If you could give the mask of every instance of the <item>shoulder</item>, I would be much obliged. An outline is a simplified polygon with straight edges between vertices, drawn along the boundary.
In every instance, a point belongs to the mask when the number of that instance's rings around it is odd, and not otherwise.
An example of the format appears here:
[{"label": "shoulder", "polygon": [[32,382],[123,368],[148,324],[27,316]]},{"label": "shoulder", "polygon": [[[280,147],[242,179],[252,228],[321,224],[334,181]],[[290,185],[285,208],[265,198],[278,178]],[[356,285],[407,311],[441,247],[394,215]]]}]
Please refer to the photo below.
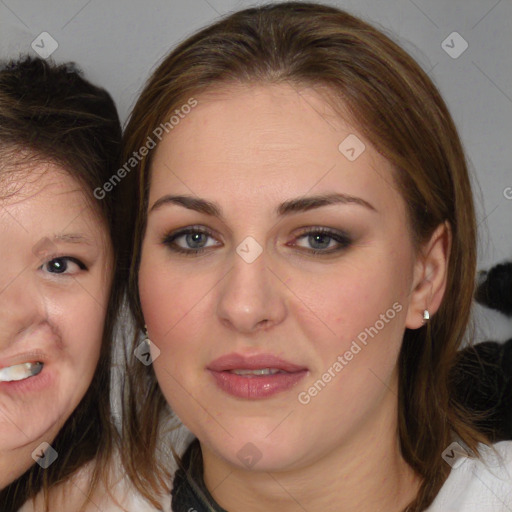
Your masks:
[{"label": "shoulder", "polygon": [[503,512],[512,510],[512,441],[502,441],[491,446],[479,445],[480,458],[457,458],[454,462],[449,476],[432,505],[428,508],[428,512]]},{"label": "shoulder", "polygon": [[[84,466],[68,480],[52,489],[50,495],[50,510],[66,510],[66,512],[107,512],[156,512],[161,510],[154,507],[141,496],[134,488],[122,470],[118,459],[114,458],[108,480],[109,483],[99,482],[93,493],[89,496],[89,483],[95,463],[90,463]],[[44,512],[44,502],[41,492],[36,498],[25,503],[18,512]],[[170,510],[170,496],[160,500],[164,509]]]}]

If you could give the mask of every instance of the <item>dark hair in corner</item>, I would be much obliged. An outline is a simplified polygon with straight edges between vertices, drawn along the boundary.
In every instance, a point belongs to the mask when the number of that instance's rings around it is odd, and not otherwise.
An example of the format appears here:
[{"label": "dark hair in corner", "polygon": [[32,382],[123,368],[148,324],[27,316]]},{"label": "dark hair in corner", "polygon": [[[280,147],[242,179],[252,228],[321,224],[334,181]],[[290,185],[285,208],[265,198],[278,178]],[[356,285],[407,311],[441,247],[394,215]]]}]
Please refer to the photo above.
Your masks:
[{"label": "dark hair in corner", "polygon": [[[41,59],[28,57],[3,63],[0,68],[0,159],[9,167],[28,162],[50,162],[60,166],[81,185],[91,204],[105,224],[114,243],[114,269],[117,258],[115,237],[117,221],[114,215],[115,192],[98,201],[93,192],[110,178],[119,163],[121,128],[116,107],[110,95],[105,90],[88,83],[73,63],[57,65]],[[0,491],[1,510],[15,510],[42,490],[47,510],[49,507],[49,489],[54,485],[65,481],[87,462],[96,460],[90,483],[90,493],[106,473],[106,469],[115,443],[115,430],[112,423],[109,396],[111,343],[115,313],[118,309],[120,293],[114,278],[105,325],[99,362],[89,389],[51,444],[59,454],[59,463],[42,470],[36,463],[16,480]]]},{"label": "dark hair in corner", "polygon": [[[455,125],[443,100],[429,77],[411,57],[387,36],[367,23],[337,8],[306,2],[283,2],[238,11],[193,34],[166,57],[150,77],[134,108],[124,136],[125,157],[144,145],[155,129],[184,101],[210,88],[233,84],[293,83],[326,89],[326,99],[336,106],[344,105],[373,145],[394,165],[396,182],[407,206],[412,238],[418,248],[443,221],[448,223],[453,235],[445,297],[438,312],[427,325],[416,330],[406,330],[399,359],[398,434],[403,457],[423,480],[417,497],[406,510],[417,512],[429,507],[451,470],[441,456],[455,434],[477,455],[479,442],[489,441],[475,429],[470,413],[453,398],[449,373],[469,322],[475,281],[476,257],[476,226],[472,193],[464,153]],[[128,474],[147,499],[157,504],[156,497],[168,483],[168,476],[157,458],[157,441],[166,404],[151,367],[145,367],[132,358],[127,377],[126,414],[123,421],[123,453]],[[133,313],[141,331],[144,323],[138,295],[138,270],[147,213],[147,199],[153,151],[136,165],[125,185],[131,184],[130,198],[125,201],[131,206],[129,248],[132,258],[128,292]]]}]

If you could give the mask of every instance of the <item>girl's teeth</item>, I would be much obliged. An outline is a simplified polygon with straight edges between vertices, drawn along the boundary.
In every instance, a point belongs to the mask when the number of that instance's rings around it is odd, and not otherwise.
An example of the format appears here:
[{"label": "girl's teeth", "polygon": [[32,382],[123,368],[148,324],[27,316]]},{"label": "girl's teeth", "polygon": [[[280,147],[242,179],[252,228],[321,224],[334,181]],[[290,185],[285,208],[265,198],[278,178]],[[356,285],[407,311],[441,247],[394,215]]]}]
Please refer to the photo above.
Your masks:
[{"label": "girl's teeth", "polygon": [[241,376],[248,375],[260,376],[269,375],[273,375],[279,373],[283,373],[281,370],[272,368],[265,368],[261,369],[257,369],[253,370],[245,369],[241,369],[231,370],[230,372]]},{"label": "girl's teeth", "polygon": [[38,362],[32,363],[28,362],[0,369],[0,381],[4,382],[17,381],[21,380],[37,375],[41,371],[43,367],[43,363]]}]

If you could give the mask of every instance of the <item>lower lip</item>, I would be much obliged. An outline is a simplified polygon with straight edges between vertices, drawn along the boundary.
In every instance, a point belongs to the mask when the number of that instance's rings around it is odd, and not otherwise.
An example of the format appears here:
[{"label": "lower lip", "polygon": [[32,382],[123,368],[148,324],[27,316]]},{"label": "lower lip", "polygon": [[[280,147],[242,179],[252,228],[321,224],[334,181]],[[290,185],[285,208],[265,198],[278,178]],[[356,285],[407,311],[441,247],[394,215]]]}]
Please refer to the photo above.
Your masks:
[{"label": "lower lip", "polygon": [[289,389],[294,386],[305,377],[308,372],[304,370],[292,373],[278,373],[273,375],[259,376],[242,376],[226,371],[221,372],[209,370],[215,380],[218,387],[225,392],[238,398],[253,400],[266,398]]},{"label": "lower lip", "polygon": [[5,382],[1,381],[0,384],[0,393],[16,395],[38,392],[50,386],[54,380],[52,372],[45,365],[41,371],[36,375],[22,380]]}]

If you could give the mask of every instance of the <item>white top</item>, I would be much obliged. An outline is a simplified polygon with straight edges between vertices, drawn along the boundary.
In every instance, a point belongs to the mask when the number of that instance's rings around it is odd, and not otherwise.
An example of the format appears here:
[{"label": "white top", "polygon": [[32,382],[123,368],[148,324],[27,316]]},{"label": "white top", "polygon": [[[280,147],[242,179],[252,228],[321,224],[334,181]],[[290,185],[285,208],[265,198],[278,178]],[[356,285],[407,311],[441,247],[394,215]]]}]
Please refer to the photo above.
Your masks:
[{"label": "white top", "polygon": [[[433,503],[425,512],[512,512],[512,441],[504,441],[495,444],[491,447],[479,444],[480,460],[461,456],[464,451],[457,443],[452,443],[443,454],[446,461],[452,465],[452,470]],[[155,512],[152,508],[138,496],[132,495],[133,501],[124,501],[127,510],[141,512]],[[169,501],[164,500],[164,510],[171,510]],[[106,511],[118,512],[117,508],[113,509],[107,508]]]},{"label": "white top", "polygon": [[[512,512],[512,441],[503,441],[490,448],[483,445],[479,446],[482,460],[458,456],[456,443],[452,443],[442,455],[452,466],[452,471],[432,504],[425,512]],[[122,506],[121,508],[110,500],[107,494],[99,489],[93,499],[85,508],[85,512],[124,512],[157,512],[154,508],[135,492],[125,475],[111,491]],[[83,503],[84,495],[83,491],[70,494],[77,494],[74,498],[68,494],[61,497],[63,508],[58,510],[77,511]],[[82,470],[72,486],[72,492],[80,489],[80,480],[87,472]],[[41,509],[36,505],[35,510],[29,501],[18,512],[33,512]],[[170,496],[164,496],[163,501],[164,510],[170,510]],[[454,447],[455,451],[449,448]]]},{"label": "white top", "polygon": [[[452,466],[451,473],[432,504],[425,512],[512,512],[512,441],[505,441],[494,444],[491,448],[484,445],[478,446],[482,456],[482,460],[457,456],[457,450],[448,452],[448,457],[443,456]],[[447,453],[447,449],[443,454]]]}]

